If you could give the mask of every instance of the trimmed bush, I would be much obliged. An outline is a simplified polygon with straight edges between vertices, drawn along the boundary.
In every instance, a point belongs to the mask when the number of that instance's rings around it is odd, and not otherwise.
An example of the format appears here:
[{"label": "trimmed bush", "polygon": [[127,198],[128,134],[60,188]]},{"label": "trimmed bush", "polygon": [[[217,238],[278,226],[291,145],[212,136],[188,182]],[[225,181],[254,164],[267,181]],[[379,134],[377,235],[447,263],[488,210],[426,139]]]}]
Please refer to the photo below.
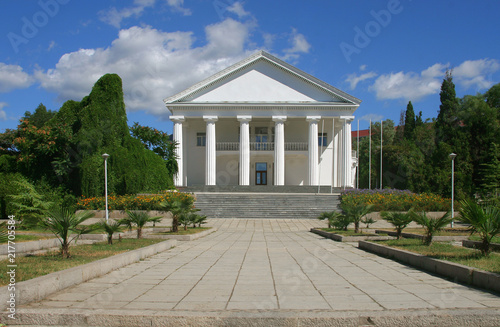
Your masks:
[{"label": "trimmed bush", "polygon": [[[176,192],[166,192],[161,194],[139,195],[132,195],[116,196],[114,195],[108,196],[108,210],[143,210],[147,211],[156,210],[161,211],[164,209],[159,204],[163,202],[172,203],[176,201],[180,201],[186,198],[192,198],[194,203],[194,194]],[[77,204],[77,209],[84,210],[105,210],[105,197],[84,197],[80,198]]]},{"label": "trimmed bush", "polygon": [[451,207],[451,200],[438,195],[425,193],[417,194],[407,190],[384,189],[382,190],[355,189],[350,189],[344,191],[341,195],[341,200],[342,204],[354,206],[360,204],[369,205],[373,205],[373,211],[407,211],[412,208],[416,211],[424,211],[428,212],[433,211],[449,211]]}]

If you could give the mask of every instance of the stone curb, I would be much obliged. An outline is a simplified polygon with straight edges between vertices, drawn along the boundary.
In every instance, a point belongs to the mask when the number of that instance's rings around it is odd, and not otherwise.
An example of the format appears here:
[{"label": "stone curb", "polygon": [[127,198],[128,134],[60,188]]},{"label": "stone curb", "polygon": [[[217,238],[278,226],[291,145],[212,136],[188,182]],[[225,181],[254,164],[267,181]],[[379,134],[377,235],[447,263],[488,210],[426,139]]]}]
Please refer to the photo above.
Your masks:
[{"label": "stone curb", "polygon": [[[171,239],[179,241],[192,241],[210,234],[217,231],[217,229],[213,227],[212,228],[195,234],[185,235],[157,235],[149,234],[148,233],[147,238],[156,239]],[[153,234],[155,232],[154,228],[153,230]]]},{"label": "stone curb", "polygon": [[435,326],[470,326],[497,326],[500,318],[500,312],[495,309],[419,310],[363,311],[324,311],[320,310],[310,311],[295,310],[285,311],[272,310],[244,311],[168,311],[146,310],[105,310],[99,309],[91,310],[77,309],[71,310],[54,308],[54,310],[24,309],[16,314],[17,320],[9,320],[9,325],[44,326],[105,326],[109,327],[130,326],[212,326],[275,326],[306,327],[329,326],[336,327],[375,326],[416,326],[420,327]]},{"label": "stone curb", "polygon": [[[49,295],[64,289],[106,274],[112,271],[174,247],[178,241],[175,240],[169,240],[155,244],[142,248],[119,254],[86,264],[56,272],[43,276],[20,282],[15,284],[16,297],[16,306],[41,300]],[[8,290],[8,285],[0,287],[0,310],[5,310],[8,306],[7,300],[10,298],[11,291]]]},{"label": "stone curb", "polygon": [[450,278],[454,281],[471,285],[491,291],[500,292],[500,275],[459,264],[442,260],[431,258],[424,255],[414,253],[407,251],[365,241],[360,241],[358,247],[363,250],[408,264],[415,267]]},{"label": "stone curb", "polygon": [[[460,241],[467,240],[469,236],[433,236],[433,241],[441,242],[452,241]],[[424,235],[409,233],[404,233],[404,232],[400,235],[404,238],[419,239],[424,239],[425,237]],[[396,236],[397,234],[396,232],[392,231],[382,230],[378,230],[378,228],[375,232],[375,233],[380,234],[387,234],[391,236]]]},{"label": "stone curb", "polygon": [[[468,240],[464,240],[462,241],[462,245],[463,247],[479,249],[482,243],[483,242],[477,241]],[[490,250],[495,251],[500,251],[500,244],[496,243],[491,243],[490,246]]]},{"label": "stone curb", "polygon": [[342,235],[324,231],[319,229],[313,228],[311,228],[310,232],[317,234],[326,238],[332,239],[332,240],[340,242],[356,242],[366,240],[391,240],[395,238],[391,236],[344,236]]}]

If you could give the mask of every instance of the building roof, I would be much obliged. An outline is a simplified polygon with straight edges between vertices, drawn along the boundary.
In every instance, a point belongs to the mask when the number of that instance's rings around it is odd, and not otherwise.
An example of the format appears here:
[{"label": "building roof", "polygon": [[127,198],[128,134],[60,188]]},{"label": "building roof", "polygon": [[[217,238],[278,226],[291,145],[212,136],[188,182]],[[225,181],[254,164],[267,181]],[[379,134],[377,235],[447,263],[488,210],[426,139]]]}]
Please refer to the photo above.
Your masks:
[{"label": "building roof", "polygon": [[318,88],[346,105],[359,107],[361,100],[346,93],[287,63],[264,51],[260,51],[243,60],[213,75],[183,91],[164,99],[164,103],[168,106],[192,103],[190,100],[201,94],[216,85],[221,84],[228,78],[235,75],[239,72],[260,61],[265,61],[283,70],[306,83]]}]

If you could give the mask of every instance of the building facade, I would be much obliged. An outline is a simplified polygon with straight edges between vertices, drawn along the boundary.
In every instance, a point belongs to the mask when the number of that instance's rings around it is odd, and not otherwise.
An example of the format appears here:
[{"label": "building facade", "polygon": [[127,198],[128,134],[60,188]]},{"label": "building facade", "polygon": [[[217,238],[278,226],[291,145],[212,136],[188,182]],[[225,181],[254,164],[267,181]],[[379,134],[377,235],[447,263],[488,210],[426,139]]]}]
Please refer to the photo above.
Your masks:
[{"label": "building facade", "polygon": [[351,150],[351,123],[354,118],[353,114],[360,104],[360,100],[312,76],[265,52],[261,51],[185,90],[164,100],[166,106],[171,113],[170,119],[174,124],[173,138],[178,144],[177,152],[179,171],[175,178],[175,186],[214,185],[323,185],[337,187],[353,187],[356,163],[356,156]]}]

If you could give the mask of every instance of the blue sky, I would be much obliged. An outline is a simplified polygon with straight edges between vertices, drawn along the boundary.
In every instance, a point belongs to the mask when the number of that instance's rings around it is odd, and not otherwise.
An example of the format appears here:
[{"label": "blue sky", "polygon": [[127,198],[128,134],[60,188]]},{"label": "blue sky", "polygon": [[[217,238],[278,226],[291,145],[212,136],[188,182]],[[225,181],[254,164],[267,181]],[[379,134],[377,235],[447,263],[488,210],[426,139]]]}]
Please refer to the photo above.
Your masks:
[{"label": "blue sky", "polygon": [[33,111],[42,101],[49,109],[58,110],[67,99],[79,100],[89,93],[96,80],[105,73],[118,73],[122,78],[129,123],[137,122],[172,133],[172,127],[162,100],[259,50],[265,50],[326,82],[364,100],[355,114],[362,128],[366,128],[369,120],[391,119],[398,123],[401,111],[411,99],[417,113],[422,110],[424,118],[436,117],[439,107],[439,90],[446,68],[452,68],[458,96],[483,92],[500,81],[499,1],[461,1],[453,0],[433,1],[391,0],[377,1],[359,0],[343,1],[321,0],[304,1],[210,0],[137,0],[86,1],[66,0],[11,1],[0,2],[0,132],[15,127],[25,111]]}]

